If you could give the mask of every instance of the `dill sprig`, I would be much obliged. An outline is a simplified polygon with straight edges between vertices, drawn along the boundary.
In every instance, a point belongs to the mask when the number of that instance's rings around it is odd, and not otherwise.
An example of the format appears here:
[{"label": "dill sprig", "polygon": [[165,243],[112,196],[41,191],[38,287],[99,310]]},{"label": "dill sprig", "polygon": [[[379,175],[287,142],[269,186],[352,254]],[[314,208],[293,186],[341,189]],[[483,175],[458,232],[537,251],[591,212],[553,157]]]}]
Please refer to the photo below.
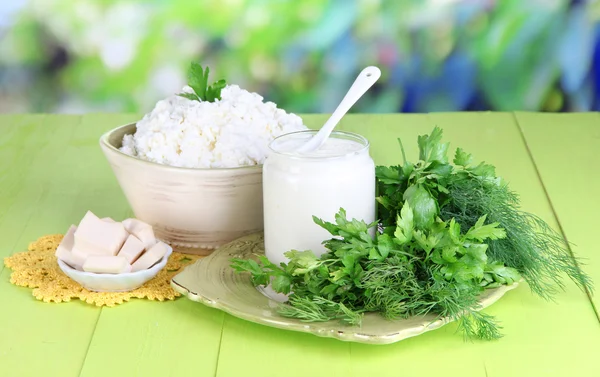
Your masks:
[{"label": "dill sprig", "polygon": [[440,210],[440,214],[443,219],[453,218],[463,226],[468,227],[475,223],[482,213],[488,214],[488,221],[498,222],[507,234],[507,238],[488,241],[488,256],[518,270],[527,282],[534,293],[545,299],[552,299],[554,295],[564,288],[563,274],[567,275],[580,289],[592,292],[593,288],[590,277],[581,270],[582,261],[571,254],[564,239],[538,216],[521,210],[518,195],[510,189],[505,182],[487,179],[471,175],[465,175],[451,181],[447,186],[449,200]]},{"label": "dill sprig", "polygon": [[296,295],[292,295],[289,300],[288,304],[280,306],[278,313],[283,316],[297,318],[306,322],[318,322],[327,321],[335,319],[339,319],[343,322],[352,325],[360,325],[363,316],[361,311],[354,311],[348,308],[343,304],[329,300],[320,296],[304,297],[299,297]]}]

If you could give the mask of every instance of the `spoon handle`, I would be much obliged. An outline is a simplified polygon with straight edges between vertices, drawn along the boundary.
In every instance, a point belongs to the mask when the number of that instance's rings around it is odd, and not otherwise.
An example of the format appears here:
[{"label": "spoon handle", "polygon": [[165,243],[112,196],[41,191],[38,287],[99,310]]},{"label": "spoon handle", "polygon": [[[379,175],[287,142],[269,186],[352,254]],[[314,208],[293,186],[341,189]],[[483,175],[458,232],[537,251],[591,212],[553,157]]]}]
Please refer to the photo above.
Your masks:
[{"label": "spoon handle", "polygon": [[333,113],[318,133],[313,136],[310,140],[297,149],[298,152],[308,152],[316,150],[325,142],[335,127],[342,118],[349,110],[378,79],[381,75],[381,71],[376,66],[369,66],[362,70],[341,102]]}]

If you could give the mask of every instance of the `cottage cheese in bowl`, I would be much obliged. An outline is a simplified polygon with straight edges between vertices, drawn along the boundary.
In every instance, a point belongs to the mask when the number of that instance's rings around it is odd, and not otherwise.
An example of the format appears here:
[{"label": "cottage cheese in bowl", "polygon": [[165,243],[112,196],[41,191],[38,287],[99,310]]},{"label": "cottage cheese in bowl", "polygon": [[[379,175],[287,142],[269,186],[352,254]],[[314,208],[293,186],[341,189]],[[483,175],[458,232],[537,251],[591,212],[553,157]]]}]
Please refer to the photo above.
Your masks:
[{"label": "cottage cheese in bowl", "polygon": [[[102,136],[100,145],[136,217],[152,226],[157,239],[171,245],[176,251],[207,255],[213,249],[245,235],[261,231],[263,227],[262,165],[270,151],[269,143],[280,135],[306,129],[300,117],[280,109],[272,102],[265,102],[260,95],[224,83],[220,95],[214,97],[214,101],[190,99],[201,97],[190,87],[184,87],[183,95],[174,95],[158,102],[153,110],[136,123],[118,127]],[[194,81],[198,88],[198,75]]]},{"label": "cottage cheese in bowl", "polygon": [[[172,166],[191,168],[228,168],[261,165],[269,152],[268,143],[281,134],[307,129],[299,116],[281,110],[272,102],[263,102],[263,97],[240,88],[236,85],[228,85],[221,91],[221,99],[214,102],[201,102],[174,95],[158,102],[153,110],[138,122],[135,134],[124,136],[121,151],[145,160]],[[191,87],[185,87],[183,92],[192,93]]]}]

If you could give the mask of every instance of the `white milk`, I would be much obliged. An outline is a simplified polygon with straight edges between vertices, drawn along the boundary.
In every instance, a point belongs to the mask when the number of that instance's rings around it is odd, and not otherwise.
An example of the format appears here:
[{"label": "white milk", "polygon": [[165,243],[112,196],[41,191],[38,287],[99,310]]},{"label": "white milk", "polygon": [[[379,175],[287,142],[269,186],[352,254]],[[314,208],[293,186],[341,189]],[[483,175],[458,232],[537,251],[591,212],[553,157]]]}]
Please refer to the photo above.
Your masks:
[{"label": "white milk", "polygon": [[341,207],[346,210],[348,219],[355,218],[371,224],[375,219],[375,165],[369,154],[369,145],[367,140],[360,135],[344,132],[334,132],[319,150],[303,154],[293,152],[317,132],[311,130],[291,133],[279,137],[270,144],[271,152],[264,164],[263,173],[264,228],[266,257],[275,264],[289,261],[283,254],[290,250],[311,250],[319,256],[326,251],[322,242],[333,237],[328,232],[313,222],[312,215],[330,222],[334,222],[334,217]]}]

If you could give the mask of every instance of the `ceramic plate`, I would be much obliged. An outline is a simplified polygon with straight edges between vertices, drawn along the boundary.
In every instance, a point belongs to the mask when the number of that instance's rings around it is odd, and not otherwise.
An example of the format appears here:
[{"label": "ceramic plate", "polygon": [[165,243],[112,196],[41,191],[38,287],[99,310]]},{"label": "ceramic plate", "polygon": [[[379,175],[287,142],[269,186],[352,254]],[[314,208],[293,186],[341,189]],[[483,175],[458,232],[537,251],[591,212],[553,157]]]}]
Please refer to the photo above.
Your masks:
[{"label": "ceramic plate", "polygon": [[[296,319],[283,317],[277,314],[277,307],[282,304],[268,297],[252,285],[248,273],[238,274],[230,266],[230,258],[249,258],[254,254],[264,254],[263,234],[254,234],[239,239],[221,247],[207,257],[199,260],[174,277],[171,283],[173,288],[190,299],[224,311],[232,315],[252,322],[283,329],[310,333],[318,336],[335,338],[340,340],[372,344],[389,344],[433,330],[434,330],[452,321],[448,318],[438,318],[434,315],[421,316],[402,320],[387,320],[375,313],[365,314],[361,327],[344,325],[338,321],[318,322],[303,322]],[[508,291],[516,288],[516,284],[486,290],[479,300],[482,309],[494,303]]]}]

